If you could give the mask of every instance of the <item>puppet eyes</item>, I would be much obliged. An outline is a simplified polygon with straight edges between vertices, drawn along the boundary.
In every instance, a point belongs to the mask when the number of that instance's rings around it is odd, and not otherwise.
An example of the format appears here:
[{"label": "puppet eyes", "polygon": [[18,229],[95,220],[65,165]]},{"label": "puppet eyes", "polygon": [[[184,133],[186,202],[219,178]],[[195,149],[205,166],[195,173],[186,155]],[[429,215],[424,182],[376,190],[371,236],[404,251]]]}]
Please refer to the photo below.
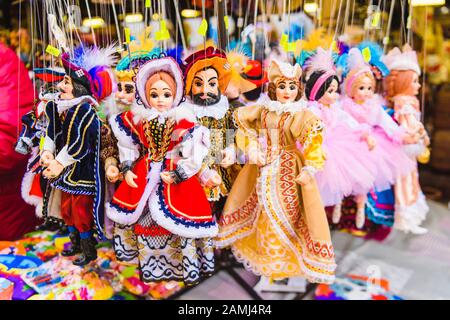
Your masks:
[{"label": "puppet eyes", "polygon": [[201,87],[202,85],[202,83],[200,82],[195,82],[195,86],[197,87]]},{"label": "puppet eyes", "polygon": [[171,94],[170,93],[166,93],[163,95],[167,98],[170,98],[171,96]]},{"label": "puppet eyes", "polygon": [[151,96],[154,100],[155,99],[159,96],[155,93],[152,93]]},{"label": "puppet eyes", "polygon": [[292,91],[296,89],[296,86],[295,85],[291,85],[290,87],[290,91],[291,89]]},{"label": "puppet eyes", "polygon": [[280,84],[278,88],[283,90],[284,89],[287,87],[283,84],[281,84],[281,86]]},{"label": "puppet eyes", "polygon": [[[151,98],[155,99],[159,97],[159,95],[155,93],[152,93],[151,96]],[[173,95],[170,93],[164,93],[164,97],[167,98],[169,98]]]}]

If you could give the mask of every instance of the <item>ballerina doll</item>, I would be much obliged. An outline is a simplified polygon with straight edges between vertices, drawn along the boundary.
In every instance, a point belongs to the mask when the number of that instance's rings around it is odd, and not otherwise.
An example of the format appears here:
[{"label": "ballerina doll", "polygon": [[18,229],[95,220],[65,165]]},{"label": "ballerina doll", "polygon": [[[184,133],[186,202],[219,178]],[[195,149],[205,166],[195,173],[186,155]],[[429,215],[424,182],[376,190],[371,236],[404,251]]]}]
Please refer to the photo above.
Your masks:
[{"label": "ballerina doll", "polygon": [[397,176],[406,174],[411,171],[413,163],[406,155],[401,147],[402,145],[413,141],[411,136],[393,120],[383,108],[384,102],[382,97],[374,93],[376,83],[374,75],[369,64],[366,63],[361,52],[358,48],[351,48],[348,54],[348,63],[347,67],[348,71],[343,87],[345,94],[340,103],[340,107],[349,114],[364,127],[364,134],[372,136],[375,141],[375,146],[371,153],[373,160],[377,164],[376,179],[374,185],[374,189],[379,192],[390,189],[391,185],[393,185]]},{"label": "ballerina doll", "polygon": [[[216,240],[216,246],[220,248],[230,246],[236,258],[255,274],[275,280],[303,277],[312,282],[333,283],[335,267],[334,252],[330,237],[329,227],[314,176],[316,172],[323,167],[325,158],[321,148],[323,123],[300,102],[302,92],[300,83],[301,69],[298,63],[294,66],[272,60],[269,69],[269,101],[263,104],[253,105],[239,108],[234,111],[234,119],[238,127],[251,141],[247,149],[248,161],[240,172],[227,199],[219,225],[220,232]],[[297,148],[296,141],[303,145],[302,152]],[[261,146],[260,140],[266,141],[265,146]]]},{"label": "ballerina doll", "polygon": [[354,195],[357,203],[357,212],[356,221],[357,227],[361,228],[364,222],[364,205],[367,193],[373,186],[375,181],[376,167],[370,152],[375,145],[373,138],[369,135],[363,133],[362,127],[348,114],[338,107],[335,103],[339,97],[338,91],[339,87],[339,82],[330,52],[318,47],[317,53],[306,61],[309,74],[306,79],[305,88],[305,94],[308,101],[308,108],[324,122],[324,149],[327,160],[323,169],[316,175],[320,192],[325,206],[334,206],[333,215],[333,222],[337,223],[340,217],[342,200],[345,196]]},{"label": "ballerina doll", "polygon": [[[146,282],[169,280],[183,281],[187,284],[193,284],[214,271],[214,260],[212,239],[217,233],[218,229],[205,194],[197,176],[209,147],[209,132],[205,127],[194,124],[195,115],[184,107],[178,106],[183,96],[183,78],[182,73],[174,59],[166,57],[147,61],[139,70],[136,76],[137,101],[129,111],[119,114],[111,124],[114,133],[118,140],[120,164],[124,179],[117,189],[107,209],[108,217],[121,226],[135,226],[128,235],[131,239],[127,238],[127,233],[116,233],[114,238],[116,254],[123,260],[137,258],[142,280]],[[136,242],[135,254],[123,255],[122,242]]]},{"label": "ballerina doll", "polygon": [[418,63],[416,54],[409,45],[405,45],[402,53],[399,48],[392,49],[385,57],[384,61],[392,73],[385,78],[384,86],[386,93],[386,97],[394,110],[394,117],[400,125],[407,132],[413,137],[415,142],[404,146],[404,150],[413,163],[413,166],[408,173],[397,177],[395,188],[396,205],[395,206],[395,219],[394,228],[407,232],[422,234],[428,230],[419,226],[424,220],[429,209],[424,196],[421,190],[418,177],[417,158],[424,155],[429,157],[429,152],[427,148],[429,144],[429,138],[420,119],[421,115],[419,101],[416,96],[419,92],[420,86],[419,80],[420,70]]}]

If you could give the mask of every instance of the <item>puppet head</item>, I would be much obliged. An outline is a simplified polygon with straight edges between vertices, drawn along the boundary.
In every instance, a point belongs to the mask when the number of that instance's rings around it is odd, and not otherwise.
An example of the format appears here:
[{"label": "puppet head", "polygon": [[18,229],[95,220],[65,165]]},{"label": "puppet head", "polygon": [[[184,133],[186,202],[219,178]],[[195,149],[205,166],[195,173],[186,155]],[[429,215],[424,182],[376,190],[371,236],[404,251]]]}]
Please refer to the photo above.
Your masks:
[{"label": "puppet head", "polygon": [[287,103],[297,101],[301,98],[302,92],[300,78],[302,74],[301,68],[297,63],[293,66],[287,63],[280,62],[273,59],[270,65],[268,74],[269,80],[268,95],[271,100],[275,100],[283,103]]},{"label": "puppet head", "polygon": [[221,93],[226,91],[231,76],[230,67],[225,54],[222,50],[213,47],[209,47],[204,50],[197,51],[185,59],[185,72],[186,86],[185,91],[186,95],[190,96],[194,103],[198,105],[202,105],[206,106],[216,104],[221,98]]},{"label": "puppet head", "polygon": [[384,79],[384,88],[388,99],[401,94],[414,96],[418,94],[420,88],[419,77],[421,72],[416,53],[407,43],[403,48],[403,52],[397,47],[391,50],[383,59],[390,71],[390,74]]},{"label": "puppet head", "polygon": [[330,51],[326,51],[321,48],[318,48],[316,53],[306,61],[306,66],[308,70],[308,74],[306,75],[305,92],[306,98],[310,101],[317,101],[325,105],[330,105],[336,101],[339,95],[338,93],[339,81]]},{"label": "puppet head", "polygon": [[172,57],[165,57],[163,58],[151,60],[144,64],[139,70],[136,76],[136,88],[139,97],[146,108],[155,109],[161,112],[176,106],[180,103],[183,96],[183,78],[182,73],[178,65]]}]

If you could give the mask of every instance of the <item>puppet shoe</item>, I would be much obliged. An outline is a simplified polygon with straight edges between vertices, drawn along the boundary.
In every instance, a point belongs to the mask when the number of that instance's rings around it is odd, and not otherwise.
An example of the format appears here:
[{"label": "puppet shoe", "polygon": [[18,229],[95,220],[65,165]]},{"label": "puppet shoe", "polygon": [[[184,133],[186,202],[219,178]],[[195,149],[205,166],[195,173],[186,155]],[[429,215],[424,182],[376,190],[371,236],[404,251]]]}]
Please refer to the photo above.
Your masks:
[{"label": "puppet shoe", "polygon": [[61,251],[61,255],[66,257],[73,256],[79,253],[81,253],[81,248],[82,250],[80,243],[80,234],[77,232],[71,232],[69,235],[69,237],[71,241],[71,248],[66,250]]},{"label": "puppet shoe", "polygon": [[76,259],[73,262],[74,265],[81,266],[88,264],[88,263],[97,259],[97,254],[96,243],[95,239],[91,238],[87,238],[85,239],[81,239],[81,246],[82,252],[80,256]]}]

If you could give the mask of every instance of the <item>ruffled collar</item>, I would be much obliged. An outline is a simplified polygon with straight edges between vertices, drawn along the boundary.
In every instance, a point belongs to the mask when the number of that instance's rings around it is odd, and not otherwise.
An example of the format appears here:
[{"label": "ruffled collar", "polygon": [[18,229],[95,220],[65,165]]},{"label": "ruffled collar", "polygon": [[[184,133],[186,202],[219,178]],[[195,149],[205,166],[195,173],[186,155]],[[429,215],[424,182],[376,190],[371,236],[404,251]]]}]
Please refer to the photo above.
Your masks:
[{"label": "ruffled collar", "polygon": [[299,111],[306,107],[306,101],[302,99],[301,99],[297,101],[285,103],[280,103],[282,102],[272,100],[265,94],[264,94],[258,99],[257,103],[262,105],[268,110],[272,112],[276,112],[278,116],[279,115],[283,113],[294,113]]},{"label": "ruffled collar", "polygon": [[136,124],[143,120],[152,120],[157,118],[159,123],[164,123],[168,118],[173,119],[177,122],[179,122],[183,119],[194,123],[196,122],[196,117],[194,113],[188,108],[182,104],[176,107],[170,109],[166,111],[161,112],[153,108],[150,109],[145,107],[144,105],[139,105],[135,103],[131,107],[131,111],[133,115],[133,120],[135,124]]},{"label": "ruffled collar", "polygon": [[191,110],[195,114],[197,118],[210,117],[214,118],[214,119],[218,120],[223,118],[227,112],[229,108],[229,102],[226,96],[222,95],[220,100],[216,104],[207,106],[202,106],[194,104],[190,98],[186,96],[186,101],[180,104],[180,106],[183,106]]},{"label": "ruffled collar", "polygon": [[97,107],[98,105],[97,101],[92,97],[87,95],[85,95],[69,100],[61,100],[60,101],[59,96],[55,99],[55,103],[57,104],[58,113],[61,113],[69,109],[74,106],[78,105],[81,103],[86,102],[92,105]]}]

